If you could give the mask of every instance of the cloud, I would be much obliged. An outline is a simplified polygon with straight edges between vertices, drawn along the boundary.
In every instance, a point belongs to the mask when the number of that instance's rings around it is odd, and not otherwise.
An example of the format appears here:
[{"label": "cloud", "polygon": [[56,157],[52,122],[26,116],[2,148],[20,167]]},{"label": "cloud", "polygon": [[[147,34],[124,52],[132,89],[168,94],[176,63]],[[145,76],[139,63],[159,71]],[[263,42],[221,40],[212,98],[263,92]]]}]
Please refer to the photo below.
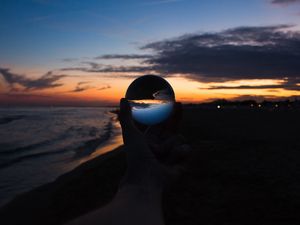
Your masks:
[{"label": "cloud", "polygon": [[279,25],[275,26],[251,27],[240,27],[215,33],[200,33],[186,35],[172,39],[150,43],[142,47],[142,49],[149,49],[157,53],[151,58],[143,62],[147,63],[159,73],[164,74],[182,74],[192,79],[204,82],[209,81],[223,81],[245,79],[266,79],[270,78],[283,79],[287,77],[296,79],[300,78],[300,33],[288,30],[293,27],[289,25]]},{"label": "cloud", "polygon": [[86,86],[84,87],[76,86],[76,88],[70,92],[80,92],[90,89],[90,88]]},{"label": "cloud", "polygon": [[65,58],[61,60],[64,62],[74,62],[78,60],[78,58]]},{"label": "cloud", "polygon": [[[90,89],[94,89],[96,87],[89,85],[85,85],[91,82],[88,81],[83,81],[85,82],[78,82],[75,88],[69,92],[82,92]],[[108,84],[104,86],[97,89],[97,90],[101,91],[104,90],[109,89],[112,87]]]},{"label": "cloud", "polygon": [[109,85],[105,85],[107,86],[104,86],[96,90],[102,91],[103,90],[110,89],[112,87]]},{"label": "cloud", "polygon": [[141,64],[136,66],[129,66],[107,65],[92,61],[81,62],[81,66],[62,68],[61,71],[80,71],[90,73],[106,73],[116,77],[121,76],[127,77],[129,73],[137,74],[152,73],[160,74],[164,76],[171,76],[175,74],[180,74],[186,78],[204,82],[217,82],[238,80],[243,79],[279,79],[284,80],[284,84],[274,85],[228,87],[218,86],[210,88],[213,89],[273,89],[300,90],[298,85],[300,78],[300,32],[292,30],[293,26],[289,25],[276,25],[272,26],[250,27],[239,27],[225,30],[220,32],[200,33],[194,33],[181,36],[171,39],[154,42],[145,45],[140,49],[145,50],[151,50],[153,55],[143,54],[116,54],[102,55],[95,58],[100,59],[142,59]]},{"label": "cloud", "polygon": [[272,0],[271,2],[274,4],[288,5],[291,4],[296,3],[300,3],[300,0]]},{"label": "cloud", "polygon": [[151,58],[151,55],[145,54],[105,54],[107,55],[103,55],[95,57],[95,59],[122,59],[126,60],[135,59],[142,59]]},{"label": "cloud", "polygon": [[58,75],[54,74],[50,71],[48,72],[44,75],[39,78],[35,79],[31,79],[26,77],[23,75],[10,72],[10,69],[4,68],[0,68],[0,73],[4,79],[7,84],[8,84],[11,90],[11,91],[16,90],[17,90],[16,86],[22,86],[24,90],[28,91],[29,90],[37,90],[42,89],[53,88],[58,87],[64,85],[61,83],[57,83],[58,81],[67,76],[68,75]]},{"label": "cloud", "polygon": [[99,63],[91,62],[83,62],[83,63],[88,65],[88,67],[68,67],[60,69],[62,71],[77,71],[93,73],[112,73],[114,72],[119,73],[123,73],[136,72],[140,73],[152,71],[153,69],[152,67],[146,66],[120,66],[108,65],[104,65]]},{"label": "cloud", "polygon": [[84,85],[91,82],[83,81],[85,82],[78,82],[76,87],[72,90],[69,92],[82,92],[87,90],[90,89],[94,88],[95,87],[88,85]]},{"label": "cloud", "polygon": [[91,83],[90,81],[82,81],[84,82],[79,82],[76,84],[80,85],[84,84]]}]

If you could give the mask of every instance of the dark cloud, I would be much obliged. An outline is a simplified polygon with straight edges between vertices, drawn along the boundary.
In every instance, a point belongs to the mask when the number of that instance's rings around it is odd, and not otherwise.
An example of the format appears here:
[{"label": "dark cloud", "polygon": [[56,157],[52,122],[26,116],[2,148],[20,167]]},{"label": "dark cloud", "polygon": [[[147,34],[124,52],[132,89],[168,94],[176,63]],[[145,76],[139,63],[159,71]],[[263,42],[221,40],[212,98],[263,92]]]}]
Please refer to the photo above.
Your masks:
[{"label": "dark cloud", "polygon": [[50,88],[58,87],[64,85],[61,83],[56,83],[60,80],[68,75],[56,75],[51,72],[51,71],[47,73],[39,78],[33,79],[28,78],[23,75],[10,72],[10,70],[6,68],[0,68],[0,73],[4,79],[11,89],[12,90],[17,90],[15,86],[15,85],[19,85],[23,87],[26,91],[29,90],[34,90]]},{"label": "dark cloud", "polygon": [[[85,82],[78,82],[75,88],[74,89],[74,90],[69,91],[72,92],[82,92],[90,89],[94,89],[96,87],[89,85],[85,85],[91,82],[87,81],[83,81]],[[111,87],[111,86],[107,84],[107,85],[104,86],[97,89],[97,90],[101,91],[103,90],[110,89]]]},{"label": "dark cloud", "polygon": [[65,58],[61,60],[64,62],[74,62],[78,60],[77,58]]},{"label": "dark cloud", "polygon": [[104,67],[104,65],[100,63],[92,62],[84,61],[86,62],[80,62],[83,64],[90,66],[91,69],[94,70],[100,69]]},{"label": "dark cloud", "polygon": [[112,87],[109,85],[105,85],[107,86],[104,86],[96,90],[102,91],[103,90],[110,89]]},{"label": "dark cloud", "polygon": [[76,87],[72,90],[69,92],[82,92],[86,90],[94,88],[95,87],[88,85],[84,85],[91,82],[87,82],[85,81],[83,82],[78,82]]},{"label": "dark cloud", "polygon": [[84,62],[83,63],[89,65],[86,67],[72,67],[62,68],[61,71],[79,71],[93,73],[114,73],[112,72],[119,73],[123,73],[137,72],[139,73],[148,72],[154,69],[152,67],[144,66],[122,66],[104,65],[99,63],[91,62]]},{"label": "dark cloud", "polygon": [[151,55],[143,54],[105,54],[107,55],[102,55],[94,58],[97,59],[125,59],[123,60],[132,59],[144,59],[151,58]]},{"label": "dark cloud", "polygon": [[272,0],[272,3],[275,4],[279,4],[286,5],[296,3],[300,3],[300,0]]},{"label": "dark cloud", "polygon": [[80,62],[84,66],[63,68],[62,71],[80,71],[90,73],[109,73],[118,77],[122,72],[126,78],[127,73],[139,74],[142,73],[157,73],[166,76],[171,76],[175,74],[181,74],[187,78],[199,81],[206,82],[218,81],[219,82],[244,79],[281,79],[286,81],[281,85],[246,86],[234,87],[213,87],[210,89],[267,89],[272,88],[277,89],[282,88],[290,90],[299,90],[300,68],[300,32],[292,31],[292,25],[279,25],[275,26],[249,27],[240,27],[226,30],[214,33],[198,33],[181,36],[173,39],[166,40],[150,43],[142,47],[143,50],[151,50],[155,54],[151,55],[119,54],[98,56],[97,59],[143,59],[141,65],[137,66],[126,66],[106,65],[92,61],[88,62]]},{"label": "dark cloud", "polygon": [[157,53],[155,56],[144,61],[161,74],[184,74],[192,79],[203,81],[221,81],[245,79],[263,79],[270,78],[283,79],[284,77],[295,78],[300,78],[300,33],[295,31],[285,31],[292,27],[288,25],[280,25],[276,26],[254,27],[242,27],[231,29],[216,33],[206,33],[185,35],[171,40],[167,40],[151,43],[146,45],[141,49],[150,49]]},{"label": "dark cloud", "polygon": [[78,85],[84,85],[82,84],[92,83],[89,81],[84,81],[82,82],[78,82]]},{"label": "dark cloud", "polygon": [[76,86],[74,90],[70,91],[73,92],[81,92],[89,89],[91,88],[87,87]]}]

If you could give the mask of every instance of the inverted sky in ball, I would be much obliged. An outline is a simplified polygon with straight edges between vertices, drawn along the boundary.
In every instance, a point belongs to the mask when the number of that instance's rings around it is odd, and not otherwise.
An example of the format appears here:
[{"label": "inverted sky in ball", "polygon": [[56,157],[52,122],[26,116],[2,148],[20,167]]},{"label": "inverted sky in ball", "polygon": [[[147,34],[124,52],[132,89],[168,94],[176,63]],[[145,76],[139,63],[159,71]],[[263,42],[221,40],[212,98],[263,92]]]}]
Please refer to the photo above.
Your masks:
[{"label": "inverted sky in ball", "polygon": [[172,113],[175,99],[175,95],[173,90],[170,84],[164,79],[158,76],[154,75],[147,75],[140,77],[133,81],[128,88],[125,96],[129,101],[132,107],[132,111],[133,119],[142,124],[147,125],[153,125],[158,124],[166,120]]}]

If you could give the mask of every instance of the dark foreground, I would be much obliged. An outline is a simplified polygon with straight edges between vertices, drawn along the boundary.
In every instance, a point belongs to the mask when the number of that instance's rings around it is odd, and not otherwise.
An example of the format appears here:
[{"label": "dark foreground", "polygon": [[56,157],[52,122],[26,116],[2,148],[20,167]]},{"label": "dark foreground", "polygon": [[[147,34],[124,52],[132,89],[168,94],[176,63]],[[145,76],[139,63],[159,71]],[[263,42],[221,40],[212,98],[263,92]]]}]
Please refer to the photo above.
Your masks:
[{"label": "dark foreground", "polygon": [[[215,110],[185,109],[184,114],[184,120],[181,131],[189,141],[193,149],[186,174],[164,193],[163,204],[166,224],[171,225],[209,224],[264,225],[291,225],[300,223],[300,141],[299,134],[300,120],[299,111],[276,111],[241,109]],[[111,200],[117,188],[126,166],[125,153],[120,148],[114,151],[86,163],[69,173],[59,178],[54,182],[36,189],[20,196],[0,210],[0,223],[4,225],[9,224],[32,225],[36,224],[51,225],[58,225],[91,210],[104,205]]]}]

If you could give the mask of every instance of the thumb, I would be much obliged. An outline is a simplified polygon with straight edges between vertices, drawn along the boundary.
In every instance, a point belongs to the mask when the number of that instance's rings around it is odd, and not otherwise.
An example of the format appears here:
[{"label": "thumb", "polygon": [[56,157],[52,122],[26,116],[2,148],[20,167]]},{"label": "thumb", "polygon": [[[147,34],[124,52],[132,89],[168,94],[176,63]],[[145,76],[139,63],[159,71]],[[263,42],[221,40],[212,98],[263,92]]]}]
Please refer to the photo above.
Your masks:
[{"label": "thumb", "polygon": [[122,128],[122,129],[131,125],[132,121],[131,108],[129,103],[127,99],[126,98],[122,98],[120,101],[120,111],[119,118]]},{"label": "thumb", "polygon": [[120,101],[120,108],[119,119],[122,129],[123,137],[125,145],[126,144],[131,142],[133,138],[137,136],[140,133],[135,126],[133,120],[132,115],[131,108],[130,104],[126,98],[122,98]]}]

